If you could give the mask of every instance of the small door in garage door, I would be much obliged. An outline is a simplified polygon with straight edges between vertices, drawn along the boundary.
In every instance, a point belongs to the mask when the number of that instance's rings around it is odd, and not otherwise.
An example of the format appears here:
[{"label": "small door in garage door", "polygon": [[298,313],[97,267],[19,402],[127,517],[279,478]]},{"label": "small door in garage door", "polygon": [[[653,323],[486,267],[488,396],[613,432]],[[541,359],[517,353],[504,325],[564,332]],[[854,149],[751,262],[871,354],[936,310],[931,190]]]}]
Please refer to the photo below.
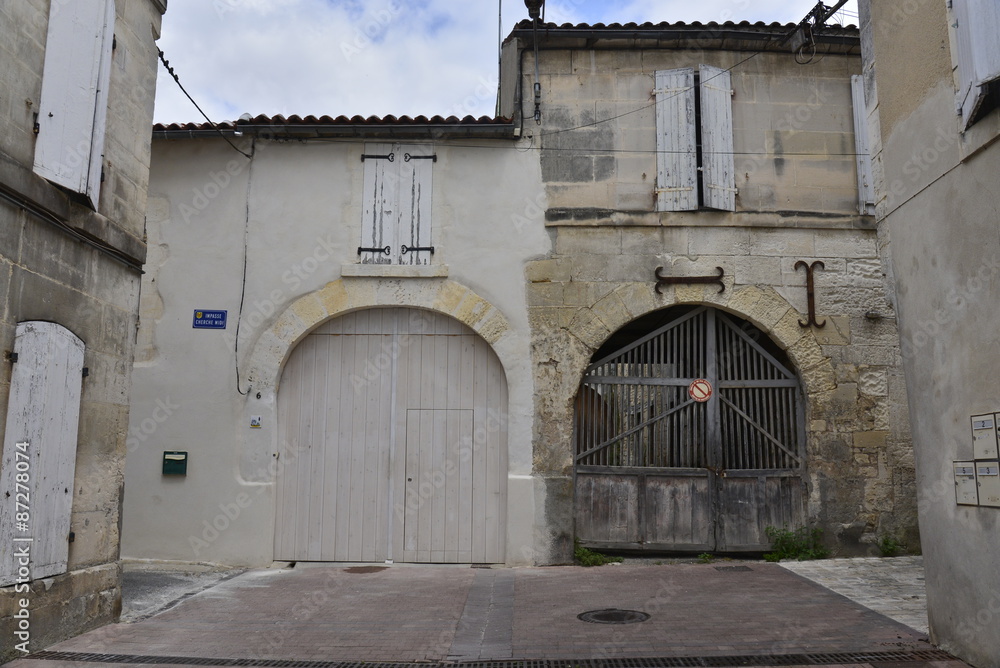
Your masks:
[{"label": "small door in garage door", "polygon": [[279,387],[279,430],[282,450],[277,482],[276,559],[312,561],[395,561],[440,563],[502,562],[505,558],[507,449],[506,438],[506,382],[500,362],[487,343],[468,327],[446,316],[416,309],[390,308],[360,311],[327,322],[305,338],[291,354]]}]

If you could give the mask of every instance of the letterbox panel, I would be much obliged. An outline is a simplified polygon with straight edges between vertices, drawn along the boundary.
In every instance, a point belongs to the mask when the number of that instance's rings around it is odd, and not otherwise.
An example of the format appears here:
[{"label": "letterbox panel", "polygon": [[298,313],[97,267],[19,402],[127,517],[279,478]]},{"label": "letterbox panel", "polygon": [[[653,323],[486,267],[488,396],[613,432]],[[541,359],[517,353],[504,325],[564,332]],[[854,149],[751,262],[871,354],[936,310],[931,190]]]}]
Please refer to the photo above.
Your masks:
[{"label": "letterbox panel", "polygon": [[956,492],[956,502],[960,505],[978,505],[978,490],[975,467],[975,461],[957,461],[953,463],[954,467],[955,484]]},{"label": "letterbox panel", "polygon": [[979,491],[979,505],[983,506],[1000,507],[1000,461],[995,460],[991,461],[976,461],[976,472]]}]

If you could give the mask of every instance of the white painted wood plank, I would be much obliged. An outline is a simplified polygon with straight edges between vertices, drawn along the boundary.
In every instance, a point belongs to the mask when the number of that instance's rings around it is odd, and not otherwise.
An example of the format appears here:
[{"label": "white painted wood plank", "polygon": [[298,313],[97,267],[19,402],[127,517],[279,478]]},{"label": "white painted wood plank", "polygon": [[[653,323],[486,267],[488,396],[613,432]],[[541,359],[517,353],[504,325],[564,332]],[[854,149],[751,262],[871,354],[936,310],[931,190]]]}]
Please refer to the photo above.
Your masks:
[{"label": "white painted wood plank", "polygon": [[70,3],[54,4],[49,18],[38,120],[39,130],[35,148],[34,171],[42,177],[76,192],[87,195],[96,210],[98,202],[111,62],[111,53],[114,25],[114,0],[75,0]]},{"label": "white painted wood plank", "polygon": [[[13,556],[14,538],[31,538],[31,578],[41,578],[66,572],[80,409],[84,343],[63,326],[47,322],[22,322],[16,326],[14,348],[19,358],[12,369],[0,480],[9,497],[0,506],[0,585],[5,586],[16,582],[18,563]],[[17,517],[19,511],[28,513],[27,519]]]},{"label": "white painted wood plank", "polygon": [[874,189],[867,117],[867,107],[865,98],[864,81],[862,75],[852,75],[851,79],[857,172],[859,200],[859,213],[863,215],[875,215]]},{"label": "white painted wood plank", "polygon": [[692,68],[673,69],[655,72],[657,139],[657,211],[694,210],[698,208],[697,179],[694,72]]},{"label": "white painted wood plank", "polygon": [[700,65],[700,91],[702,134],[703,200],[706,207],[734,212],[736,192],[733,149],[732,86],[730,72],[713,66]]},{"label": "white painted wood plank", "polygon": [[322,463],[324,471],[324,483],[320,502],[323,518],[322,527],[321,552],[323,560],[332,559],[336,553],[337,519],[339,515],[338,487],[341,483],[338,451],[341,446],[338,437],[341,406],[356,385],[354,375],[337,371],[344,368],[339,361],[343,359],[345,336],[338,334],[325,335],[328,340],[328,358],[323,362],[326,374],[328,375],[330,392],[325,406],[324,447]]},{"label": "white painted wood plank", "polygon": [[[349,518],[351,511],[351,486],[354,436],[356,416],[355,409],[365,385],[351,387],[350,392],[345,388],[339,414],[339,419],[333,430],[336,436],[334,451],[338,463],[337,496],[335,522],[335,550],[332,557],[336,561],[348,561],[352,557],[349,536]],[[353,374],[359,378],[364,378],[363,371],[356,363],[359,348],[365,349],[364,342],[360,337],[349,333],[356,330],[357,320],[356,315],[344,323],[345,336],[341,348],[341,356],[339,360],[334,360],[331,366],[332,372],[351,372],[343,374],[349,376]]]},{"label": "white painted wood plank", "polygon": [[[434,155],[434,147],[429,145],[400,145],[399,149],[403,159],[400,169],[400,187],[399,192],[400,228],[398,236],[401,245],[412,247],[431,247],[432,197],[432,184],[433,160],[426,157]],[[429,265],[432,256],[429,251],[401,253],[399,259],[400,264],[413,265]],[[407,154],[412,159],[406,160]]]},{"label": "white painted wood plank", "polygon": [[473,399],[475,418],[475,426],[473,444],[473,526],[472,557],[474,562],[484,562],[486,557],[485,549],[487,529],[487,518],[489,514],[488,502],[485,430],[485,422],[488,411],[488,398],[487,375],[484,371],[488,366],[488,352],[478,339],[475,348],[475,365],[476,371],[473,386]]},{"label": "white painted wood plank", "polygon": [[966,127],[970,124],[987,92],[983,85],[1000,78],[1000,46],[996,37],[1000,32],[1000,4],[995,0],[953,0],[952,5],[960,84],[957,103]]},{"label": "white painted wood plank", "polygon": [[[366,155],[394,155],[393,162],[386,159],[369,158],[364,161],[363,209],[362,228],[360,247],[369,248],[382,248],[389,246],[393,254],[397,245],[396,234],[396,217],[398,213],[398,168],[392,144],[382,143],[366,143],[363,150]],[[393,256],[372,252],[362,252],[360,262],[368,264],[389,264]]]}]

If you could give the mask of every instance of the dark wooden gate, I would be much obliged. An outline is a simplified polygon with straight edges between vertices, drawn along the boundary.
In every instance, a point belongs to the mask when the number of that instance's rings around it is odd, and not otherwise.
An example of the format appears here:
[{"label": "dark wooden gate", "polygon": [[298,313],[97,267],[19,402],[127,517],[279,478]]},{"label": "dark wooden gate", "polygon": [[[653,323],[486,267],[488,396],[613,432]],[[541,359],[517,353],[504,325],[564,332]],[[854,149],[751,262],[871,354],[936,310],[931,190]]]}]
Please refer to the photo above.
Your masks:
[{"label": "dark wooden gate", "polygon": [[[799,381],[780,352],[762,332],[747,322],[705,306],[683,312],[659,327],[610,351],[602,348],[586,371],[576,402],[575,503],[577,538],[588,547],[646,550],[740,552],[768,550],[765,527],[799,526],[805,522],[805,470],[803,414]],[[707,380],[713,390],[707,401],[696,401],[690,388],[695,380]]]}]

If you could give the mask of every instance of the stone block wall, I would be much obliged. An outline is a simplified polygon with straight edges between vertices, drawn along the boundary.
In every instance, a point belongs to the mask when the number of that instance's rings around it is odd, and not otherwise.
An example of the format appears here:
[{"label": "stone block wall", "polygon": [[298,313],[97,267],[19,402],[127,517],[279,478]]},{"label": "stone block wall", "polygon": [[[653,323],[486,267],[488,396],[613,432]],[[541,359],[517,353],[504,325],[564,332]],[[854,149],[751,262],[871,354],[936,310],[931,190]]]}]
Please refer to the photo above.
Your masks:
[{"label": "stone block wall", "polygon": [[[94,211],[33,173],[34,150],[33,115],[38,109],[50,1],[32,0],[0,6],[0,59],[5,64],[0,75],[0,275],[0,351],[12,350],[16,324],[28,320],[52,321],[65,327],[84,340],[88,377],[84,378],[70,529],[73,534],[66,573],[32,582],[29,596],[31,619],[29,648],[34,651],[79,632],[117,619],[121,605],[119,553],[120,507],[127,440],[130,378],[136,331],[141,263],[145,256],[144,227],[151,121],[157,62],[155,40],[166,3],[159,0],[116,0],[116,48],[113,55],[105,149],[105,174],[98,211]],[[26,596],[9,586],[0,589],[0,662],[20,655],[13,643],[18,601]],[[0,363],[0,431],[5,428],[11,373],[10,362]],[[65,228],[77,228],[94,243],[85,243]]]},{"label": "stone block wall", "polygon": [[[535,472],[551,479],[563,503],[572,505],[572,464],[573,404],[582,375],[594,352],[620,327],[652,311],[680,304],[710,304],[753,322],[787,352],[801,378],[805,395],[810,519],[823,528],[837,555],[877,554],[874,542],[888,535],[917,548],[915,481],[895,316],[883,292],[873,230],[832,231],[803,229],[780,231],[766,229],[596,226],[552,226],[556,248],[550,256],[527,264],[529,318],[532,326],[536,393]],[[660,266],[665,275],[713,275],[716,267],[724,268],[726,290],[720,294],[716,285],[669,286],[656,294],[654,272]],[[826,326],[802,328],[798,322],[807,318],[805,271],[793,269],[798,260],[823,261],[826,267],[815,272],[817,320]],[[555,544],[571,545],[572,525],[551,525]]]}]

